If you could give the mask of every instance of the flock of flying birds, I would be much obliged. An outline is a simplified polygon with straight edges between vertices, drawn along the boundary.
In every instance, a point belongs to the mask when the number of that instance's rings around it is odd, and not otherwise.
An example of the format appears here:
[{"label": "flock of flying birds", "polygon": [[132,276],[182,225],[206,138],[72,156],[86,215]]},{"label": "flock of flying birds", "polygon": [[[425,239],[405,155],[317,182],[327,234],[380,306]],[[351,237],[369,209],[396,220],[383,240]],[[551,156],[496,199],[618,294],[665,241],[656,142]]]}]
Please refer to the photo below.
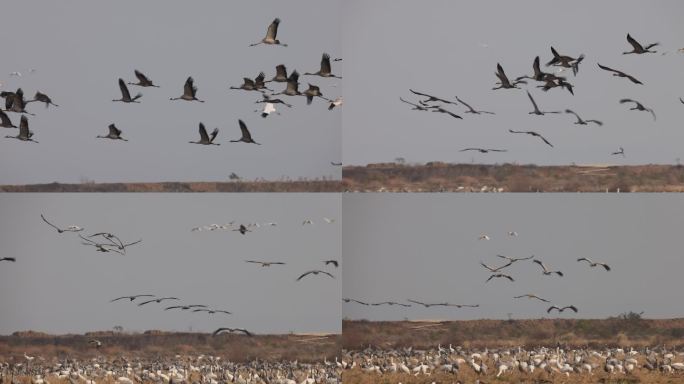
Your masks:
[{"label": "flock of flying birds", "polygon": [[[41,219],[60,234],[69,233],[77,233],[83,245],[95,247],[97,251],[106,253],[113,252],[124,256],[128,247],[140,243],[142,239],[128,243],[124,242],[116,235],[109,232],[99,232],[86,236],[80,234],[86,229],[77,225],[70,225],[61,227],[49,221],[41,213]],[[224,225],[213,224],[192,228],[192,232],[201,231],[230,230],[240,232],[243,236],[254,229],[269,226],[277,226],[275,222],[263,223],[236,224],[234,221]],[[180,301],[180,298],[173,296],[157,296],[150,294],[137,294],[135,295],[121,296],[109,301],[113,303],[122,300],[133,302],[140,298],[144,298],[144,301],[136,302],[139,307],[155,303],[159,304],[168,301]],[[195,313],[205,313],[209,315],[213,315],[218,313],[232,315],[230,311],[222,309],[217,309],[204,304],[181,304],[164,307],[164,311],[173,310],[189,311]],[[308,276],[322,275],[334,279],[334,275],[327,271],[319,269],[313,269],[302,273],[296,278],[297,283]],[[222,327],[213,332],[213,336],[226,332],[233,333],[238,332],[252,337],[252,333],[243,328]],[[246,263],[259,265],[263,267],[270,267],[274,265],[285,265],[287,262],[279,261],[245,260]],[[339,268],[339,261],[334,259],[322,260],[324,267],[330,267]],[[15,257],[1,257],[0,261],[17,262]],[[301,225],[313,225],[315,221],[306,218]],[[324,217],[324,222],[328,224],[336,223],[335,219]],[[93,344],[98,348],[103,344],[97,340],[92,340]]]},{"label": "flock of flying birds", "polygon": [[[555,48],[551,47],[553,58],[545,64],[559,68],[557,73],[543,72],[540,66],[540,56],[536,57],[533,62],[533,74],[520,76],[512,80],[507,76],[501,64],[497,62],[497,70],[495,74],[498,79],[497,86],[492,90],[505,89],[519,89],[518,84],[527,84],[528,79],[539,83],[536,87],[545,92],[555,88],[567,90],[570,94],[574,95],[574,85],[569,82],[566,77],[558,74],[567,70],[572,70],[574,76],[578,75],[580,63],[586,58],[582,53],[577,57],[560,54]],[[456,119],[463,119],[462,115],[445,108],[450,105],[461,105],[468,109],[464,112],[476,115],[487,114],[495,114],[494,112],[476,109],[457,96],[452,100],[409,89],[412,93],[422,98],[415,102],[409,101],[399,96],[400,101],[411,106],[413,110],[426,112],[428,111],[441,113]],[[601,127],[604,122],[594,119],[584,119],[577,113],[570,109],[554,111],[542,111],[528,89],[527,95],[534,109],[529,114],[540,116],[565,113],[573,116],[576,120],[573,124],[582,125],[594,124]],[[628,33],[627,40],[633,49],[622,54],[636,54],[657,53],[652,49],[660,43],[651,43],[643,45],[636,40]],[[647,112],[651,114],[655,122],[656,116],[654,110],[641,102],[630,98],[621,98],[618,103],[632,105],[628,110]],[[643,85],[643,83],[635,77],[622,71],[597,63],[599,68],[610,73],[614,76],[627,79],[634,84]],[[553,147],[552,143],[539,132],[533,131],[508,129],[510,134],[523,134],[538,138],[549,147]],[[459,152],[474,151],[482,153],[497,152],[507,152],[508,149],[476,147],[467,147]],[[620,146],[618,150],[610,154],[625,156],[625,150]],[[681,103],[684,104],[684,99],[680,98]]]},{"label": "flock of flying birds", "polygon": [[[562,278],[565,274],[559,270],[551,268],[540,259],[533,256],[523,257],[518,258],[502,255],[497,255],[498,258],[506,260],[504,264],[496,266],[489,265],[481,261],[480,265],[490,273],[490,276],[486,279],[485,284],[494,279],[508,279],[511,283],[515,281],[514,277],[502,271],[516,263],[522,261],[531,260],[541,268],[541,273],[545,276],[555,275]],[[437,307],[472,308],[479,308],[480,304],[455,304],[447,302],[428,303],[411,299],[406,300],[409,304],[396,301],[369,302],[351,298],[342,298],[343,302],[348,303],[354,303],[366,306],[399,306],[407,308],[417,305],[423,306],[424,308]],[[528,293],[512,297],[515,299],[519,299],[523,298],[532,299],[545,303],[552,304],[547,308],[546,312],[551,313],[554,309],[561,313],[566,310],[570,310],[577,313],[579,309],[573,304],[561,306],[554,304],[549,300],[541,297],[533,293]],[[607,263],[594,261],[586,257],[579,257],[576,262],[585,262],[590,268],[601,267],[606,271],[611,271],[611,267]],[[491,235],[483,234],[477,239],[486,241],[491,240]],[[508,237],[517,237],[518,233],[514,231],[508,231]]]},{"label": "flock of flying birds", "polygon": [[[265,118],[274,113],[280,114],[276,110],[276,104],[292,109],[292,104],[273,96],[280,95],[291,97],[305,97],[308,105],[312,104],[314,98],[319,98],[328,102],[328,109],[332,110],[344,103],[341,97],[332,100],[325,97],[319,86],[309,83],[307,90],[299,91],[299,73],[295,70],[288,75],[285,64],[279,64],[276,68],[276,75],[270,80],[266,80],[264,72],[260,72],[255,79],[245,77],[242,84],[238,86],[231,86],[230,89],[260,92],[262,99],[255,101],[264,105],[260,115]],[[47,108],[49,105],[57,106],[48,95],[38,91],[32,100],[25,100],[23,91],[20,87],[15,92],[7,91],[0,92],[0,97],[5,98],[5,109],[0,111],[0,127],[11,128],[19,128],[19,134],[5,137],[30,142],[37,142],[34,138],[34,132],[30,130],[27,115],[34,115],[25,110],[27,104],[34,102],[43,102]],[[149,88],[160,88],[148,76],[136,69],[134,73],[138,81],[126,83],[122,78],[118,78],[118,84],[122,97],[111,101],[127,103],[141,103],[142,92],[132,97],[127,85]],[[332,73],[331,61],[341,61],[341,58],[331,59],[330,55],[323,53],[319,71],[303,73],[304,76],[318,76],[324,78],[342,78]],[[171,97],[170,100],[193,101],[203,103],[197,96],[198,89],[191,75],[186,80],[183,87],[183,93],[177,97]],[[260,41],[249,46],[254,46],[262,44],[287,47],[287,44],[280,42],[277,38],[278,27],[281,19],[276,18],[269,26],[265,37]],[[215,141],[219,131],[217,127],[209,134],[204,124],[199,122],[199,140],[190,143],[206,145],[221,145]],[[229,142],[242,142],[260,145],[253,138],[245,122],[239,118],[238,123],[241,133],[240,137]],[[98,138],[127,141],[122,135],[122,131],[113,123],[108,126],[108,134],[95,136]],[[285,83],[286,87],[283,91],[276,93],[265,84],[273,82],[278,83]],[[15,126],[5,112],[21,113],[19,127]]]}]

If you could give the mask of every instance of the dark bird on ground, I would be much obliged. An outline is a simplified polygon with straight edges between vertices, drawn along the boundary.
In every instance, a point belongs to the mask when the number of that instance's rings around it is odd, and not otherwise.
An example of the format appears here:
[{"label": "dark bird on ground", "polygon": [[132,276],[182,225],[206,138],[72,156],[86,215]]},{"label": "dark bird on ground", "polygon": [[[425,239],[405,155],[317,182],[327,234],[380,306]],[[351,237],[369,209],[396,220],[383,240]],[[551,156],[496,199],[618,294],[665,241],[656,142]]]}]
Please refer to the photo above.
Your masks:
[{"label": "dark bird on ground", "polygon": [[643,83],[634,77],[621,71],[604,66],[599,63],[596,64],[602,69],[606,71],[613,72],[613,76],[621,77],[629,79],[632,82],[636,84],[642,84],[643,86]]},{"label": "dark bird on ground", "polygon": [[541,298],[534,294],[523,294],[525,295],[515,296],[513,297],[516,298],[524,298],[535,299],[539,300],[543,302],[549,302],[551,301]]},{"label": "dark bird on ground", "polygon": [[496,256],[507,260],[508,260],[512,263],[514,263],[518,261],[522,261],[531,259],[535,256],[531,256],[522,258],[515,258],[503,255],[498,255]]},{"label": "dark bird on ground", "polygon": [[499,273],[495,274],[493,274],[485,281],[488,282],[494,278],[505,278],[513,282],[514,281],[515,281],[510,275]]},{"label": "dark bird on ground", "polygon": [[353,302],[363,305],[365,305],[367,306],[371,304],[364,302],[354,299],[346,298],[341,299],[346,303]]},{"label": "dark bird on ground", "polygon": [[341,79],[343,78],[332,74],[331,70],[330,57],[327,53],[324,53],[323,52],[319,71],[312,73],[304,73],[304,75],[314,75],[324,77],[331,77]]},{"label": "dark bird on ground", "polygon": [[213,332],[212,336],[216,336],[221,333],[224,332],[235,333],[237,332],[242,333],[249,337],[253,336],[253,334],[245,329],[241,328],[234,328],[222,327]]},{"label": "dark bird on ground", "polygon": [[529,114],[533,114],[541,116],[547,114],[558,114],[562,112],[560,111],[540,111],[535,101],[529,91],[527,91],[528,98],[529,98],[533,105],[534,109],[533,111],[528,113]]},{"label": "dark bird on ground", "polygon": [[495,90],[503,88],[506,89],[518,88],[516,84],[526,84],[526,82],[522,80],[515,80],[512,84],[506,75],[501,65],[497,62],[497,71],[495,74],[500,80],[495,84],[499,84],[499,86],[491,89]]},{"label": "dark bird on ground", "polygon": [[527,134],[533,136],[538,137],[548,145],[552,147],[554,146],[545,138],[540,134],[534,131],[517,131],[509,129],[509,132],[512,133],[520,133]]},{"label": "dark bird on ground", "polygon": [[589,123],[594,123],[599,126],[602,126],[603,124],[601,121],[597,120],[583,120],[578,114],[573,111],[569,109],[564,110],[566,113],[574,115],[577,119],[577,120],[574,124],[582,125],[586,125]]},{"label": "dark bird on ground", "polygon": [[275,18],[272,23],[268,27],[266,35],[261,41],[256,43],[250,44],[250,46],[255,46],[260,44],[275,45],[279,45],[287,48],[287,44],[280,42],[277,38],[278,27],[281,20],[279,18]]},{"label": "dark bird on ground", "polygon": [[656,119],[656,115],[653,109],[646,107],[642,104],[636,100],[630,99],[625,98],[620,100],[620,104],[629,103],[635,103],[634,107],[630,108],[630,110],[645,111],[649,112],[652,114],[654,122]]},{"label": "dark bird on ground", "polygon": [[37,102],[42,102],[44,103],[46,108],[50,106],[48,105],[52,105],[54,106],[59,107],[59,105],[55,104],[48,95],[44,94],[39,91],[37,91],[33,99],[26,102],[26,103]]},{"label": "dark bird on ground", "polygon": [[251,143],[259,145],[261,145],[261,144],[254,141],[245,123],[240,119],[239,124],[241,132],[242,135],[240,139],[234,140],[230,140],[230,142],[240,142]]},{"label": "dark bird on ground", "polygon": [[20,120],[19,133],[17,136],[13,136],[7,135],[6,138],[12,138],[23,141],[28,141],[36,143],[39,143],[35,140],[31,138],[35,135],[33,131],[29,130],[28,120],[25,115],[22,115]]},{"label": "dark bird on ground", "polygon": [[15,126],[14,126],[7,114],[0,110],[0,127],[9,128],[19,128]]},{"label": "dark bird on ground", "polygon": [[269,267],[272,265],[284,265],[287,263],[283,262],[279,262],[265,261],[249,260],[245,260],[245,262],[250,263],[260,264],[263,267]]},{"label": "dark bird on ground", "polygon": [[339,264],[340,263],[336,260],[332,260],[332,259],[330,260],[325,260],[323,261],[326,266],[331,264],[336,268],[338,268]]},{"label": "dark bird on ground", "polygon": [[189,143],[201,144],[206,145],[220,145],[220,143],[215,143],[213,142],[217,135],[219,131],[216,127],[212,132],[211,136],[208,135],[205,127],[203,123],[201,122],[200,121],[199,126],[200,141],[189,141]]},{"label": "dark bird on ground", "polygon": [[297,281],[299,281],[306,276],[311,274],[315,275],[322,274],[327,275],[332,278],[336,278],[333,275],[325,271],[317,270],[313,270],[306,272],[299,276],[296,280]]},{"label": "dark bird on ground", "polygon": [[457,96],[455,96],[456,100],[467,108],[469,110],[464,112],[466,113],[481,114],[496,114],[493,112],[481,110],[477,110],[472,107]]},{"label": "dark bird on ground", "polygon": [[404,307],[411,307],[411,305],[409,304],[400,303],[392,301],[384,301],[386,302],[373,303],[369,304],[372,306],[376,306],[387,305],[392,306],[396,305]]},{"label": "dark bird on ground", "polygon": [[143,87],[156,87],[158,88],[159,86],[153,84],[153,82],[146,76],[143,73],[136,69],[137,70],[134,70],[135,75],[138,79],[138,83],[134,83],[130,82],[127,84],[131,85],[135,85]]},{"label": "dark bird on ground", "polygon": [[654,53],[658,53],[655,51],[651,51],[650,48],[654,47],[659,45],[659,43],[651,43],[646,45],[646,47],[643,46],[632,37],[628,33],[626,38],[629,43],[634,49],[630,51],[623,52],[623,54],[635,54]]},{"label": "dark bird on ground", "polygon": [[179,97],[174,98],[170,98],[170,100],[177,100],[196,101],[204,103],[204,100],[197,99],[196,96],[197,88],[194,84],[194,80],[191,76],[186,79],[184,86],[184,90],[183,94]]},{"label": "dark bird on ground", "polygon": [[0,261],[5,261],[16,262],[16,258],[12,257],[2,257],[1,259],[0,257]]},{"label": "dark bird on ground", "polygon": [[157,298],[145,301],[138,304],[138,306],[142,306],[152,302],[161,303],[162,301],[169,300],[180,300],[179,298],[175,297],[163,297],[161,298]]},{"label": "dark bird on ground", "polygon": [[442,102],[442,103],[458,105],[458,103],[441,98],[431,95],[419,92],[412,89],[409,89],[409,91],[417,95],[427,97],[427,99],[422,101],[424,102],[422,103],[435,102]]},{"label": "dark bird on ground", "polygon": [[547,309],[547,313],[549,313],[554,309],[558,310],[559,312],[563,312],[564,310],[569,309],[575,312],[576,314],[578,311],[578,309],[573,305],[566,306],[564,307],[560,307],[553,305]]},{"label": "dark bird on ground", "polygon": [[135,97],[131,98],[130,93],[123,79],[119,78],[118,83],[122,94],[122,98],[120,99],[114,99],[111,101],[120,101],[126,103],[139,103],[141,102],[137,101],[141,96],[142,98],[142,93],[138,93]]},{"label": "dark bird on ground", "polygon": [[507,152],[507,150],[503,149],[499,149],[481,148],[466,148],[461,150],[458,152],[473,151],[477,151],[481,153],[496,152]]},{"label": "dark bird on ground", "polygon": [[564,276],[562,272],[558,270],[549,270],[545,264],[540,260],[538,259],[534,259],[533,262],[538,264],[541,266],[544,275],[550,275],[555,273],[556,274],[561,277]]},{"label": "dark bird on ground", "polygon": [[488,270],[493,273],[498,272],[503,269],[513,264],[514,263],[510,261],[506,264],[498,267],[493,267],[488,265],[483,262],[480,262],[481,265]]},{"label": "dark bird on ground", "polygon": [[99,135],[95,137],[98,138],[106,138],[115,140],[119,140],[128,141],[128,140],[121,137],[121,135],[122,131],[115,126],[115,124],[111,124],[108,126],[109,132],[107,135]]},{"label": "dark bird on ground", "polygon": [[559,66],[567,68],[572,68],[574,76],[578,73],[579,65],[583,60],[585,56],[582,54],[577,58],[569,57],[571,56],[561,55],[551,46],[551,50],[554,57],[545,65],[548,66]]},{"label": "dark bird on ground", "polygon": [[51,223],[45,218],[43,214],[41,214],[41,217],[43,221],[58,231],[58,233],[69,232],[79,232],[84,230],[80,227],[75,225],[69,225],[68,227],[64,228],[57,227],[57,226]]},{"label": "dark bird on ground", "polygon": [[129,299],[129,301],[134,301],[136,298],[141,297],[154,297],[154,295],[148,294],[137,294],[139,295],[124,296],[120,297],[110,300],[110,302],[113,302],[124,299]]},{"label": "dark bird on ground", "polygon": [[247,232],[251,232],[251,230],[248,230],[246,226],[242,224],[241,224],[238,229],[234,229],[233,231],[237,231],[241,233],[243,235]]},{"label": "dark bird on ground", "polygon": [[600,262],[595,262],[586,257],[582,257],[577,259],[578,262],[583,261],[587,261],[585,262],[589,263],[590,267],[602,266],[606,271],[610,271],[612,269],[607,264]]},{"label": "dark bird on ground", "polygon": [[623,147],[619,147],[619,150],[611,153],[611,155],[623,155],[621,156],[625,157],[625,152]]}]

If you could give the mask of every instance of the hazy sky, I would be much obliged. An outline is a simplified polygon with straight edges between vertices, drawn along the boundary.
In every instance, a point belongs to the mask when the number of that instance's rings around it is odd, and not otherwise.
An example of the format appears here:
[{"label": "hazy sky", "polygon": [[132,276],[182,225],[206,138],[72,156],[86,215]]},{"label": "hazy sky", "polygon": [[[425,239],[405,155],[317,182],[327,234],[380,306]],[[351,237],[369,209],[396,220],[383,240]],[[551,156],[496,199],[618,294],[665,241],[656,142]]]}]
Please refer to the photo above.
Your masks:
[{"label": "hazy sky", "polygon": [[[317,332],[340,332],[340,316],[341,268],[325,267],[321,260],[341,258],[341,197],[336,194],[36,194],[1,194],[0,199],[0,229],[1,257],[17,257],[16,263],[0,262],[0,334],[29,329],[57,333],[107,330],[119,324],[128,330],[142,331],[147,329],[212,331],[221,326],[244,327],[258,333]],[[60,234],[39,219],[41,213],[59,225],[76,224],[86,228],[86,234],[103,231],[115,233],[127,242],[143,239],[142,243],[129,247],[126,256],[96,252],[94,248],[84,246],[74,232]],[[202,304],[234,312],[233,316],[162,309],[177,302],[152,303],[141,307],[127,301],[108,302],[113,298],[133,294],[150,294],[180,297],[183,304]],[[234,220],[240,223],[277,221],[277,227],[263,227],[245,235],[230,231],[191,232],[192,227],[215,223],[224,224]],[[320,275],[295,281],[300,274],[311,269],[324,269],[332,272],[336,279]],[[245,259],[283,261],[287,263],[266,268],[244,262]],[[301,225],[306,218],[314,220],[314,225]],[[326,224],[323,217],[336,219],[336,223]]]},{"label": "hazy sky", "polygon": [[[292,2],[268,1],[145,1],[92,2],[85,0],[74,0],[60,3],[31,0],[2,4],[2,25],[6,31],[18,31],[17,42],[4,45],[0,73],[1,90],[13,90],[21,86],[29,100],[37,89],[47,94],[61,107],[46,109],[39,103],[30,103],[26,109],[38,116],[28,118],[38,144],[21,142],[3,137],[18,134],[15,129],[0,128],[0,162],[13,165],[0,168],[0,183],[78,182],[86,178],[100,182],[149,181],[221,181],[234,172],[246,179],[292,177],[340,177],[340,170],[329,163],[341,161],[341,108],[328,112],[326,102],[317,98],[309,107],[304,97],[284,97],[294,108],[276,107],[281,114],[262,119],[254,110],[263,106],[253,102],[261,98],[260,93],[228,89],[241,84],[243,77],[254,78],[262,70],[270,80],[275,74],[275,65],[286,64],[289,73],[296,68],[301,73],[318,71],[322,53],[327,51],[333,58],[341,56],[340,1],[297,0]],[[138,68],[162,88],[129,87],[132,94],[143,92],[140,104],[115,103],[110,100],[121,98],[117,78],[136,83],[133,70]],[[307,82],[319,85],[324,95],[333,99],[342,95],[342,81],[311,76],[300,76],[300,90],[307,89]],[[277,37],[289,47],[267,46],[248,47],[264,37],[269,24],[276,17],[282,18]],[[219,126],[218,147],[187,144],[199,138],[198,125],[201,120],[209,130]],[[169,100],[182,94],[184,82],[189,75],[194,77],[201,103]],[[237,119],[243,119],[261,146],[228,142],[241,136]],[[116,123],[129,142],[94,139],[98,135],[105,135],[109,123]],[[342,76],[342,62],[333,62],[333,73]],[[277,93],[284,89],[284,83],[268,83]],[[18,126],[19,114],[9,113],[11,120]],[[9,76],[14,71],[22,72],[22,77]]]},{"label": "hazy sky", "polygon": [[[343,50],[345,54],[345,101],[343,137],[344,164],[390,161],[400,156],[411,162],[441,161],[458,162],[565,164],[609,163],[626,164],[649,163],[673,163],[684,154],[681,144],[684,140],[684,132],[681,128],[684,109],[678,98],[684,96],[684,55],[675,51],[684,47],[683,2],[674,0],[653,2],[633,1],[477,1],[352,0],[344,2]],[[569,72],[568,81],[575,85],[575,97],[560,88],[544,92],[531,83],[520,90],[492,90],[497,80],[494,74],[497,62],[502,64],[509,78],[532,74],[532,62],[538,54],[543,64],[551,59],[551,44],[561,53],[575,57],[582,53],[586,55],[576,78]],[[464,106],[447,106],[449,110],[460,113],[464,119],[458,120],[443,114],[415,111],[398,100],[400,96],[414,102],[420,99],[409,92],[409,88],[453,100],[455,94],[477,109],[495,111],[496,116],[463,114]],[[603,127],[574,125],[574,117],[566,114],[541,116],[529,115],[533,107],[524,92],[529,88],[541,109],[547,111],[572,109],[585,119],[598,119],[606,123]],[[628,32],[641,43],[661,42],[657,50],[669,54],[621,55],[632,48],[625,39]],[[629,106],[617,103],[622,97],[635,99],[656,110],[657,122],[646,112],[628,111]],[[637,85],[599,69],[597,63],[630,73],[646,84]],[[539,131],[556,146],[551,149],[535,137],[509,134],[507,129]],[[501,148],[509,152],[484,154],[457,151],[467,147]],[[610,156],[620,145],[625,148],[626,158]]]},{"label": "hazy sky", "polygon": [[[645,311],[644,316],[651,318],[682,317],[681,290],[676,289],[684,264],[681,252],[684,244],[680,231],[684,224],[684,200],[677,195],[555,194],[485,195],[431,194],[344,194],[343,199],[344,215],[343,238],[344,273],[343,296],[372,302],[413,299],[425,302],[448,302],[456,304],[480,304],[481,308],[437,308],[367,307],[352,303],[343,305],[343,316],[355,319],[363,318],[374,320],[507,318],[509,313],[514,318],[562,317],[603,318],[631,311]],[[490,273],[478,264],[503,265],[497,254],[519,257],[534,255],[548,264],[550,268],[564,271],[565,277],[543,275],[539,266],[529,261],[519,261],[506,270],[516,281],[496,280],[485,283]],[[573,304],[579,308],[579,314],[569,312],[546,314],[548,305],[534,300],[512,298],[526,293],[534,293],[562,306]],[[608,263],[613,268],[610,272],[575,261],[581,256]],[[488,234],[492,240],[477,240],[481,234]],[[518,231],[519,237],[508,237],[508,231]]]}]

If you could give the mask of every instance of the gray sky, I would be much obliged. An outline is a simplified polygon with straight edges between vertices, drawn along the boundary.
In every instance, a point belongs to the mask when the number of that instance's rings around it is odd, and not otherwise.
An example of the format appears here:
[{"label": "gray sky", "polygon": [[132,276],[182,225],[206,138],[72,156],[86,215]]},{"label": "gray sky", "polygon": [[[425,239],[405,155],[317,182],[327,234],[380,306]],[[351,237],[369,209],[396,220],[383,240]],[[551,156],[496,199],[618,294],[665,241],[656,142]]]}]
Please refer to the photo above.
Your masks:
[{"label": "gray sky", "polygon": [[[292,177],[340,177],[340,170],[329,163],[341,160],[341,108],[329,112],[325,101],[318,99],[308,107],[304,97],[283,97],[295,107],[290,109],[276,105],[281,114],[262,119],[254,110],[263,106],[253,102],[261,98],[260,93],[230,90],[229,85],[241,85],[243,76],[253,78],[262,70],[269,79],[275,75],[275,65],[286,64],[289,73],[296,68],[301,73],[318,71],[322,52],[328,52],[333,57],[342,57],[338,1],[297,0],[292,2],[268,1],[209,1],[200,3],[181,1],[139,1],[96,2],[77,0],[59,3],[30,0],[3,4],[2,24],[5,31],[19,31],[16,43],[4,45],[0,74],[1,90],[13,90],[21,86],[29,99],[38,90],[48,94],[61,107],[45,110],[42,104],[28,104],[30,127],[40,144],[26,143],[4,138],[7,134],[16,135],[17,130],[1,128],[0,162],[15,165],[0,169],[0,183],[78,182],[85,178],[100,182],[149,181],[221,181],[234,171],[245,179]],[[110,102],[121,97],[116,79],[135,82],[134,69],[139,69],[162,88],[129,87],[131,93],[142,92],[141,105]],[[301,75],[300,89],[307,89],[307,82],[319,85],[324,95],[333,99],[342,95],[341,80]],[[268,26],[276,16],[282,19],[277,37],[290,46],[248,46],[264,37]],[[219,126],[218,147],[187,144],[198,139],[198,125],[201,120],[209,130]],[[182,94],[184,82],[190,74],[194,77],[201,103],[168,100]],[[238,118],[246,122],[255,140],[263,146],[227,142],[240,137]],[[116,123],[129,142],[95,139],[95,135],[105,135],[109,123]],[[342,62],[333,62],[333,73],[342,76]],[[284,83],[268,83],[277,93],[284,88]],[[18,126],[19,115],[10,112],[11,120]],[[12,71],[22,72],[22,78],[8,76]]]},{"label": "gray sky", "polygon": [[[677,98],[684,97],[684,54],[674,52],[684,47],[684,28],[680,15],[684,14],[684,3],[675,0],[653,2],[612,0],[608,1],[467,1],[351,0],[344,3],[345,96],[343,154],[345,165],[387,161],[401,156],[412,162],[442,161],[457,162],[563,164],[615,163],[619,164],[672,163],[684,155],[681,144],[684,140],[681,124],[684,108]],[[509,78],[532,73],[532,61],[538,54],[543,64],[551,59],[551,44],[562,54],[576,57],[583,52],[586,56],[577,77],[568,74],[568,80],[575,85],[575,96],[556,88],[547,92],[528,86],[542,111],[574,109],[583,119],[598,119],[606,123],[603,127],[574,125],[574,116],[566,115],[529,116],[532,106],[523,90],[491,90],[497,80],[494,74],[497,62],[502,64]],[[462,121],[443,114],[414,111],[398,100],[399,95],[415,103],[419,98],[409,92],[409,88],[450,99],[457,95],[477,109],[495,111],[496,116],[464,114]],[[659,53],[668,50],[670,54],[621,55],[632,48],[626,41],[627,32],[643,43],[660,42]],[[617,103],[620,98],[634,98],[655,109],[658,118],[655,123],[647,112],[628,111],[628,106]],[[646,84],[635,85],[599,69],[596,62],[632,74]],[[535,137],[509,134],[507,129],[539,131],[556,146],[551,149]],[[465,147],[504,148],[509,152],[499,154],[459,153]],[[626,158],[610,156],[620,145],[626,149]],[[464,112],[465,106],[447,106],[454,112]]]},{"label": "gray sky", "polygon": [[[0,335],[28,329],[58,333],[106,330],[118,324],[129,330],[157,329],[182,331],[193,330],[212,331],[221,326],[243,327],[259,333],[316,332],[340,332],[341,268],[324,267],[322,259],[341,259],[340,195],[333,194],[1,194],[0,200],[0,240],[3,257],[17,257],[17,263],[0,262]],[[74,223],[86,228],[85,234],[108,230],[128,242],[143,237],[143,242],[129,248],[125,256],[109,253],[100,253],[81,244],[75,233],[60,234],[39,219],[42,212],[54,223],[64,226]],[[148,294],[178,296],[186,304],[203,304],[234,312],[233,316],[161,310],[175,302],[152,303],[139,308],[132,302],[108,302],[119,295]],[[232,219],[242,223],[275,221],[277,227],[263,227],[245,235],[230,231],[190,232],[194,226],[229,223]],[[294,281],[300,274],[311,269],[330,270],[337,279],[319,275]],[[268,268],[246,263],[245,259],[283,261],[288,264]],[[302,220],[312,218],[314,225],[302,226]],[[336,223],[326,224],[322,217],[336,218]]]},{"label": "gray sky", "polygon": [[[480,309],[433,308],[367,307],[352,303],[343,305],[343,316],[355,319],[363,318],[374,320],[507,318],[509,312],[515,318],[566,317],[603,318],[630,311],[645,311],[645,318],[670,318],[683,316],[681,305],[681,291],[676,289],[684,264],[681,251],[684,247],[681,230],[684,225],[684,201],[680,196],[670,195],[561,194],[479,195],[439,194],[345,194],[343,198],[344,214],[344,269],[343,296],[372,302],[411,299],[427,302],[450,302],[456,304],[481,304]],[[519,257],[534,255],[547,263],[550,268],[563,270],[565,277],[544,276],[539,266],[529,261],[519,261],[504,271],[514,276],[515,282],[496,280],[485,283],[490,273],[478,264],[481,260],[492,266],[504,264],[497,254]],[[572,304],[579,308],[579,313],[546,314],[547,304],[533,300],[512,298],[526,293],[534,293],[562,306]],[[613,269],[609,272],[575,261],[581,256],[608,263]],[[481,234],[489,234],[491,241],[477,240]],[[508,237],[508,231],[518,231],[519,237]]]}]

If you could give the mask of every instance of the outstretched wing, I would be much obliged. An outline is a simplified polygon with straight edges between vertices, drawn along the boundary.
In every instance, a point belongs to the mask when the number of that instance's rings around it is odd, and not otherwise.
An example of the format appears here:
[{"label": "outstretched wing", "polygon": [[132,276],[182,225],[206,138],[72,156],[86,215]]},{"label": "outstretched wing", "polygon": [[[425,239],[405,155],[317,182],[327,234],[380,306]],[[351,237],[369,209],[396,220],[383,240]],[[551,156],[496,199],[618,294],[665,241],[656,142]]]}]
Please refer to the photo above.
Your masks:
[{"label": "outstretched wing", "polygon": [[280,22],[280,18],[275,18],[268,28],[266,38],[271,39],[276,39],[278,28]]},{"label": "outstretched wing", "polygon": [[639,51],[643,51],[644,49],[641,44],[631,37],[631,36],[628,32],[627,36],[627,40],[632,46],[635,50]]},{"label": "outstretched wing", "polygon": [[135,75],[139,80],[142,83],[147,84],[152,82],[143,74],[143,73],[136,69],[137,70],[134,70]]},{"label": "outstretched wing", "polygon": [[196,87],[194,85],[194,80],[192,76],[188,77],[184,85],[184,95],[189,96],[194,96],[196,91]]},{"label": "outstretched wing", "polygon": [[199,132],[201,137],[201,141],[208,141],[210,140],[206,130],[204,124],[200,122],[199,125]]},{"label": "outstretched wing", "polygon": [[52,227],[58,230],[59,231],[61,231],[61,229],[56,226],[48,221],[47,220],[44,216],[45,215],[41,214],[41,217],[43,221]]},{"label": "outstretched wing", "polygon": [[131,97],[128,89],[123,79],[119,78],[119,85],[122,95],[123,99],[131,99]]},{"label": "outstretched wing", "polygon": [[240,119],[239,120],[239,124],[242,135],[242,138],[246,140],[251,141],[252,139],[251,135],[245,123]]},{"label": "outstretched wing", "polygon": [[331,70],[330,57],[327,53],[323,53],[321,61],[320,70],[321,73],[331,73]]}]

